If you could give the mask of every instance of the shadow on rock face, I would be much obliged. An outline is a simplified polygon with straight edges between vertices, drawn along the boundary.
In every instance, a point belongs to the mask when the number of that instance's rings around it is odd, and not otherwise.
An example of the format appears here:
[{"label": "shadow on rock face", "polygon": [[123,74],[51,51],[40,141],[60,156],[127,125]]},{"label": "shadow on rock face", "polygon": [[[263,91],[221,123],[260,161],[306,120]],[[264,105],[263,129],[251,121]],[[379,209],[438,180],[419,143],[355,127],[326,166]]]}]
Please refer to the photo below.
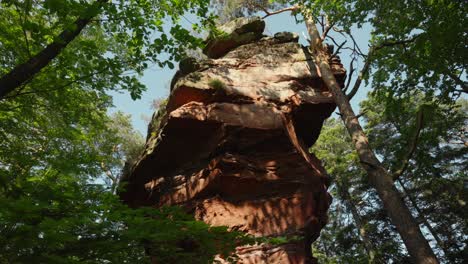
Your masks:
[{"label": "shadow on rock face", "polygon": [[[283,245],[260,245],[239,247],[237,253],[244,263],[292,263],[307,263],[311,262],[310,245],[318,236],[321,229],[326,224],[327,212],[331,199],[327,191],[329,180],[319,160],[312,154],[306,153],[310,162],[306,160],[293,143],[284,122],[285,110],[291,118],[297,138],[308,148],[316,142],[325,119],[329,117],[335,108],[332,96],[317,74],[306,47],[297,44],[297,34],[283,32],[272,37],[262,37],[264,22],[258,18],[241,18],[222,27],[222,37],[208,39],[205,53],[211,58],[204,61],[188,59],[181,62],[180,69],[173,81],[171,93],[164,111],[156,115],[149,132],[146,149],[125,180],[127,184],[126,190],[120,194],[124,201],[134,207],[143,206],[182,205],[197,218],[213,225],[222,225],[257,236],[277,236],[300,237]],[[338,58],[334,58],[332,69],[343,86],[345,72]]]}]

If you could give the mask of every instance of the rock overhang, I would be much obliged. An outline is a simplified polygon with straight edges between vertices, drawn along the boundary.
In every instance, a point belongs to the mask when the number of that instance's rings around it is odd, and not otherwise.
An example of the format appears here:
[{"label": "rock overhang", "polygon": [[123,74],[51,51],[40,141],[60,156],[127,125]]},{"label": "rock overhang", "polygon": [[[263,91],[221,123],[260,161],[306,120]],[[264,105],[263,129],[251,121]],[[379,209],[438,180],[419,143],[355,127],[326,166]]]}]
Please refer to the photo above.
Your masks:
[{"label": "rock overhang", "polygon": [[[183,205],[199,219],[214,225],[224,225],[256,235],[270,236],[308,232],[308,241],[315,239],[326,220],[326,212],[331,199],[326,191],[329,181],[325,171],[313,154],[308,155],[311,161],[307,162],[292,142],[285,125],[285,114],[287,110],[298,138],[309,148],[318,137],[324,120],[329,117],[335,108],[332,96],[321,80],[307,48],[297,43],[297,35],[283,32],[272,37],[258,37],[261,26],[257,19],[252,19],[254,26],[245,26],[240,30],[233,29],[234,35],[247,34],[252,29],[257,37],[247,42],[238,42],[226,46],[222,54],[200,62],[193,59],[183,60],[171,86],[171,92],[166,105],[155,117],[150,127],[145,151],[124,181],[128,183],[126,191],[121,193],[122,199],[132,206],[142,206]],[[332,70],[342,86],[346,73],[338,58],[331,59]],[[270,217],[274,220],[264,225],[258,224]],[[222,216],[217,213],[224,210],[215,208],[228,208]],[[236,217],[227,212],[238,211]],[[205,52],[209,54],[209,44]]]}]

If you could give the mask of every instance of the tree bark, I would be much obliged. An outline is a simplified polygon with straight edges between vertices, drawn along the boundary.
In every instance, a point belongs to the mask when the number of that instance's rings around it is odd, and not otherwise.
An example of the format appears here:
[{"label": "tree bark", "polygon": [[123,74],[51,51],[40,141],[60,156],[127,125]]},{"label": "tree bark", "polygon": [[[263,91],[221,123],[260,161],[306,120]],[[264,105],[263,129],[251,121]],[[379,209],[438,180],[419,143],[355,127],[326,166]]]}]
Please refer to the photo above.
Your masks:
[{"label": "tree bark", "polygon": [[354,144],[362,166],[367,172],[370,184],[376,189],[378,194],[384,205],[384,209],[399,233],[414,263],[435,264],[439,263],[434,253],[422,233],[415,219],[401,197],[393,182],[392,178],[377,158],[369,144],[368,140],[346,96],[342,91],[335,78],[328,62],[328,56],[324,50],[320,36],[311,15],[303,12],[306,25],[310,38],[312,49],[312,55],[318,71],[322,79],[332,94],[335,102],[340,110],[341,116]]},{"label": "tree bark", "polygon": [[[84,28],[90,23],[92,17],[80,17],[74,21],[72,28],[63,30],[54,42],[48,45],[42,50],[27,61],[18,65],[5,75],[0,78],[0,100],[6,97],[10,93],[25,83],[32,78],[45,67],[55,58],[59,55],[64,48],[79,35]],[[98,0],[95,4],[99,8],[104,3],[108,0]]]},{"label": "tree bark", "polygon": [[359,232],[359,236],[360,236],[362,240],[366,251],[369,257],[369,263],[379,263],[376,255],[376,251],[372,243],[367,234],[365,227],[365,223],[363,223],[361,216],[358,211],[356,207],[353,203],[348,189],[348,185],[345,179],[341,179],[341,184],[339,178],[337,181],[338,192],[341,196],[344,201],[345,201],[346,205],[351,212],[354,221]]},{"label": "tree bark", "polygon": [[416,200],[412,197],[411,193],[408,191],[403,182],[399,177],[396,181],[398,182],[406,196],[411,203],[413,207],[416,211],[418,213],[418,217],[422,220],[422,222],[426,227],[429,231],[436,241],[439,247],[444,253],[444,254],[447,258],[449,256],[449,252],[444,241],[442,241],[438,234],[431,225],[424,215],[422,211],[419,207]]}]

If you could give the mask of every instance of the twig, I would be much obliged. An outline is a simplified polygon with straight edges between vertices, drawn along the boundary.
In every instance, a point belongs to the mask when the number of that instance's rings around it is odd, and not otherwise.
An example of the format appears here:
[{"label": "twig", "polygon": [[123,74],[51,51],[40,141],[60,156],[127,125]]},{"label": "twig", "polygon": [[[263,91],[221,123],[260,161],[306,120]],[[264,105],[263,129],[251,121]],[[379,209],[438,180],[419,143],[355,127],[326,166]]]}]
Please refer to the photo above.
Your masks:
[{"label": "twig", "polygon": [[[22,16],[18,6],[17,4],[14,4],[16,11],[18,12],[21,25],[22,32],[24,37],[26,46],[26,50],[28,54],[28,58],[31,58],[32,56],[29,41],[27,35],[27,33],[24,27],[24,25],[26,18],[22,18],[24,17]],[[25,17],[27,15],[25,14],[24,14]],[[26,11],[24,12],[26,13]]]},{"label": "twig", "polygon": [[364,54],[357,43],[357,42],[354,37],[350,32],[346,32],[347,35],[352,39],[354,47],[358,52],[359,55],[364,56]]},{"label": "twig", "polygon": [[350,68],[350,71],[348,75],[349,77],[347,81],[347,83],[343,91],[344,92],[346,92],[348,89],[353,75],[355,70],[354,65],[355,58],[353,56],[353,58],[350,63],[349,70]]},{"label": "twig", "polygon": [[344,45],[345,43],[346,45],[347,41],[346,39],[342,44],[339,45],[337,49],[332,56],[332,57],[336,57],[338,54],[340,50]]},{"label": "twig", "polygon": [[321,38],[322,41],[324,41],[330,30],[333,28],[334,24],[335,23],[330,23],[328,19],[328,17],[327,15],[325,21],[325,25],[324,29],[322,25],[322,33],[323,31]]},{"label": "twig", "polygon": [[333,43],[337,46],[341,45],[337,43],[333,37],[327,35],[326,37],[330,39],[330,41],[331,39]]},{"label": "twig", "polygon": [[353,42],[353,44],[354,48],[343,48],[345,49],[349,49],[353,51],[359,55],[363,57],[365,57],[364,53],[362,51],[357,43],[357,42],[354,37],[350,32],[333,27],[333,30],[338,33],[342,35],[342,36],[346,38],[348,36],[350,37]]}]

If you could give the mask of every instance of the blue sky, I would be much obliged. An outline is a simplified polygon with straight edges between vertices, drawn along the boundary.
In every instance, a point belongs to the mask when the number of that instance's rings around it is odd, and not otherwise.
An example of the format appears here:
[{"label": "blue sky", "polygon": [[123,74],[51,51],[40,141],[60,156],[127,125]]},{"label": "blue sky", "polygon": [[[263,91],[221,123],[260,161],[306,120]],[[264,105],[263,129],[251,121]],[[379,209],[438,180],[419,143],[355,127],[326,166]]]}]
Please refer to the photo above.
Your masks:
[{"label": "blue sky", "polygon": [[[114,103],[115,107],[111,111],[121,111],[131,115],[133,127],[146,137],[147,125],[147,121],[144,120],[143,116],[150,117],[152,114],[151,103],[154,99],[167,97],[169,93],[169,84],[177,69],[161,68],[155,65],[145,71],[143,75],[140,79],[147,87],[147,91],[143,93],[141,99],[133,101],[128,93],[113,93]],[[295,19],[288,13],[282,13],[277,15],[271,16],[265,19],[266,25],[264,35],[272,35],[278,32],[285,31],[294,32],[300,35],[300,44],[307,45],[304,35],[308,35],[304,23],[296,24]],[[370,29],[365,28],[352,30],[354,36],[363,52],[367,53],[367,47],[370,35]],[[360,101],[364,99],[369,89],[363,85],[358,93],[351,102],[356,112],[358,112],[358,105]],[[350,60],[347,55],[342,55],[341,58],[345,68],[348,68]],[[332,35],[339,43],[342,38],[338,35]],[[357,65],[360,70],[362,63]]]}]

